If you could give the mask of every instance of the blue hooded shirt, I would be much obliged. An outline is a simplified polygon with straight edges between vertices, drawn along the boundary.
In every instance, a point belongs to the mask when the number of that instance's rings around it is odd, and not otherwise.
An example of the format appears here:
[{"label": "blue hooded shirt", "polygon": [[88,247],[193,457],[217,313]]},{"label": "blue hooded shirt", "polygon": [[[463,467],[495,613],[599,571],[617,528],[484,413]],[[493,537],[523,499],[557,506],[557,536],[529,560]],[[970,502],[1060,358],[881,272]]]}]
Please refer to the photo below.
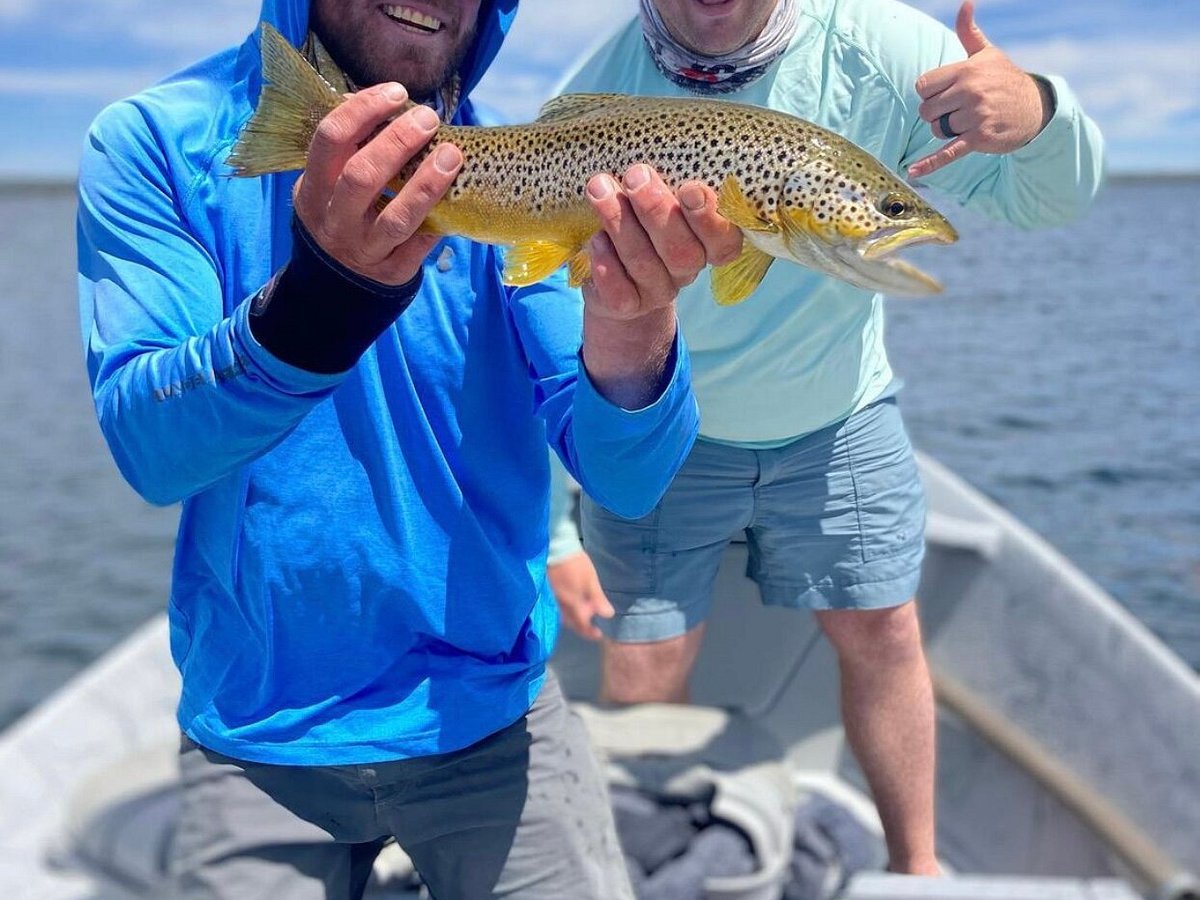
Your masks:
[{"label": "blue hooded shirt", "polygon": [[[256,342],[248,327],[249,300],[291,256],[291,195],[296,173],[235,179],[224,163],[261,87],[258,36],[253,37],[103,111],[88,133],[80,176],[78,230],[80,310],[87,366],[100,426],[122,474],[145,499],[158,504],[182,503],[169,609],[172,654],[183,678],[178,723],[199,744],[236,758],[278,764],[350,764],[442,753],[469,745],[523,716],[540,687],[557,632],[557,611],[545,578],[548,493],[547,441],[588,493],[621,515],[639,516],[654,506],[689,450],[698,426],[685,349],[678,342],[668,385],[651,406],[630,412],[601,398],[578,361],[583,301],[559,276],[528,288],[505,287],[497,249],[456,237],[443,238],[426,261],[420,295],[346,373],[321,375],[286,364]],[[474,52],[464,66],[459,124],[480,123],[468,95],[495,56],[515,13],[516,0],[483,0]],[[297,46],[308,32],[306,0],[266,0],[261,14]]]}]

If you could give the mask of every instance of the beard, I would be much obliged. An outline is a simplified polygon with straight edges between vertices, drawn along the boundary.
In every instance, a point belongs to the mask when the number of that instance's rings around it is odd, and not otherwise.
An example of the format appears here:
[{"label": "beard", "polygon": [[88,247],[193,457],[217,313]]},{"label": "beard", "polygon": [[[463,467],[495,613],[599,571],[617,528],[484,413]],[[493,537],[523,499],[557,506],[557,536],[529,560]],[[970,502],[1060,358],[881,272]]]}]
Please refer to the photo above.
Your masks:
[{"label": "beard", "polygon": [[319,13],[323,4],[314,4],[309,26],[334,60],[356,86],[361,88],[389,81],[403,83],[413,101],[423,102],[433,99],[457,74],[474,44],[478,24],[473,21],[454,46],[447,51],[432,54],[417,45],[406,44],[398,48],[390,46],[352,22],[330,21]]}]

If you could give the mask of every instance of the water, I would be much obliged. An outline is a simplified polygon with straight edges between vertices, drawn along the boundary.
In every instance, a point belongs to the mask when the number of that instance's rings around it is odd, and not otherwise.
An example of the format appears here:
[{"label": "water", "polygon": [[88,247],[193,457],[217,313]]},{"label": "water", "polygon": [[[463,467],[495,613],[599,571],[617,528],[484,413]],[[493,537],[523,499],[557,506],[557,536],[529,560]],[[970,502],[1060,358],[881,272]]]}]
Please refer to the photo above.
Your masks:
[{"label": "water", "polygon": [[[920,248],[910,258],[944,280],[948,291],[938,298],[890,303],[888,329],[894,365],[908,382],[901,399],[914,440],[1045,536],[1200,670],[1200,300],[1192,220],[1200,206],[1199,180],[1114,182],[1086,220],[1067,229],[1026,234],[949,210],[964,237],[954,248]],[[0,333],[0,724],[2,728],[165,605],[177,510],[148,507],[119,478],[96,427],[86,383],[75,306],[73,221],[74,197],[70,190],[0,189],[0,284],[6,285],[6,319]]]}]

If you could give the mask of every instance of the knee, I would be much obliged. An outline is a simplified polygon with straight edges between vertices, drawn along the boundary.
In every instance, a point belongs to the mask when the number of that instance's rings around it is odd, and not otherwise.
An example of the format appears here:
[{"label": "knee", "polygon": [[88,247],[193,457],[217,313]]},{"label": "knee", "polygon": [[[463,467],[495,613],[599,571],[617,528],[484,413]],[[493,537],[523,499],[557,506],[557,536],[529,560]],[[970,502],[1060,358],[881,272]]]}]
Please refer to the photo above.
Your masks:
[{"label": "knee", "polygon": [[695,648],[688,634],[675,638],[647,643],[625,644],[606,641],[603,650],[603,680],[601,698],[607,702],[623,704],[654,702],[688,702],[687,682],[695,657]]},{"label": "knee", "polygon": [[826,611],[818,614],[821,627],[842,662],[864,661],[877,666],[900,664],[923,658],[920,627],[914,600],[897,607],[877,610],[846,610]]}]

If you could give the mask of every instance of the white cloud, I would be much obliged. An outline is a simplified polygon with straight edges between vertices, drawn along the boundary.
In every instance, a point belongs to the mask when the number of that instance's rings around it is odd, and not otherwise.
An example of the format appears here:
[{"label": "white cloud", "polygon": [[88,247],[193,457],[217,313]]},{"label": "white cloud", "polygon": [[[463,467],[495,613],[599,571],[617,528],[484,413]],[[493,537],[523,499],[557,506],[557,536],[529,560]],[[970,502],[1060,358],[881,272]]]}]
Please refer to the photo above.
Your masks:
[{"label": "white cloud", "polygon": [[[978,16],[986,28],[993,10],[996,23],[1022,21],[1026,39],[1014,43],[1000,34],[991,35],[1022,67],[1064,75],[1107,137],[1113,163],[1136,166],[1141,158],[1178,159],[1181,166],[1200,167],[1200,90],[1200,30],[1192,24],[1157,38],[1150,20],[1130,18],[1142,31],[1108,29],[1096,37],[1079,37],[1070,16],[1085,8],[1081,0],[1067,0],[1061,6],[1034,8],[1029,0],[979,0]],[[72,9],[72,16],[46,15],[50,7],[35,0],[0,0],[0,26],[36,24],[54,44],[56,32],[77,57],[42,66],[0,65],[0,97],[74,98],[81,110],[131,94],[186,63],[239,40],[252,30],[261,0],[214,0],[191,6],[134,0],[98,0]],[[520,12],[498,60],[476,96],[519,122],[531,118],[568,66],[637,11],[637,0],[521,0]],[[945,21],[952,21],[961,0],[911,0],[911,4]],[[1094,0],[1107,23],[1126,7],[1126,0]],[[1031,18],[1016,15],[1028,8]]]},{"label": "white cloud", "polygon": [[1100,124],[1107,138],[1139,138],[1164,133],[1174,119],[1188,113],[1200,114],[1200,51],[1200,34],[1169,38],[1151,39],[1109,37],[1088,41],[1063,38],[1011,47],[1009,52],[1013,59],[1030,70],[1063,75],[1079,97],[1084,108]]}]

